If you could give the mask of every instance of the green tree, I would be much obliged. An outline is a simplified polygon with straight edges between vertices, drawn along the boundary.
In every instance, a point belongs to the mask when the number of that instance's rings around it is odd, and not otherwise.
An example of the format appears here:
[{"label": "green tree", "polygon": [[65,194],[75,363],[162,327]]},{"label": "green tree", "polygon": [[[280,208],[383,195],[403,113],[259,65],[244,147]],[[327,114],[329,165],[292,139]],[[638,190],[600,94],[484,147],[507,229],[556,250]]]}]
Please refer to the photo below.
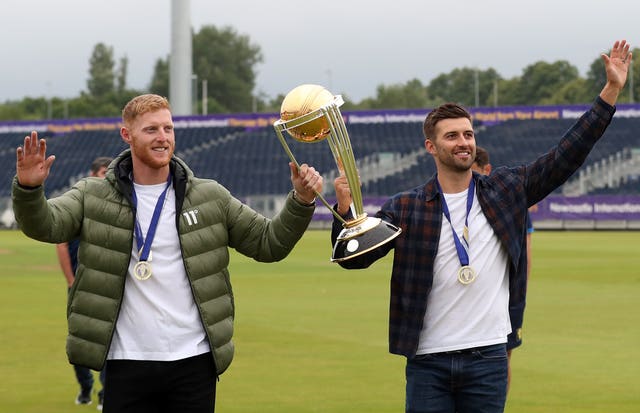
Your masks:
[{"label": "green tree", "polygon": [[606,76],[604,63],[601,57],[597,57],[591,64],[586,76],[587,86],[590,92],[594,97],[602,88],[606,82]]},{"label": "green tree", "polygon": [[[207,113],[250,112],[253,108],[255,102],[259,106],[267,107],[272,106],[262,98],[253,96],[256,76],[256,65],[264,60],[259,46],[252,43],[248,36],[239,34],[231,27],[220,28],[210,25],[202,27],[200,31],[194,34],[192,46],[193,54],[193,70],[200,82],[207,80]],[[150,87],[151,92],[167,96],[169,88],[169,62],[167,58],[157,61]]]},{"label": "green tree", "polygon": [[123,93],[126,89],[127,78],[128,64],[128,59],[125,55],[119,60],[119,65],[117,69],[116,86],[116,90],[118,94]]},{"label": "green tree", "polygon": [[7,101],[0,105],[0,121],[24,120],[24,114],[21,109],[18,103],[13,101]]},{"label": "green tree", "polygon": [[114,93],[112,93],[106,98],[99,98],[83,92],[81,95],[75,98],[71,99],[67,102],[69,113],[71,117],[117,117],[121,112],[122,107],[118,104]]},{"label": "green tree", "polygon": [[150,92],[156,94],[166,97],[168,97],[169,93],[169,68],[168,59],[158,59],[155,65],[152,79],[149,88]]},{"label": "green tree", "polygon": [[492,67],[486,70],[482,70],[466,67],[458,68],[447,74],[441,74],[432,80],[427,87],[430,95],[438,98],[439,101],[452,101],[467,106],[476,106],[476,90],[478,97],[478,105],[481,106],[493,105],[494,98],[495,84],[501,79],[498,73]]},{"label": "green tree", "polygon": [[99,42],[94,48],[89,63],[89,78],[87,82],[88,93],[95,98],[103,98],[115,91],[115,66],[113,54],[113,48]]},{"label": "green tree", "polygon": [[586,79],[579,77],[557,89],[551,97],[542,99],[540,104],[544,105],[559,104],[567,104],[588,103],[593,100],[595,95],[589,91],[588,83]]},{"label": "green tree", "polygon": [[214,26],[205,26],[193,37],[193,50],[194,58],[193,65],[194,71],[199,80],[207,79],[207,94],[209,101],[209,107],[212,111],[235,112],[247,112],[252,109],[253,101],[253,90],[255,86],[256,72],[255,66],[263,60],[260,47],[252,43],[248,35],[240,35],[231,27],[226,27],[219,29]]},{"label": "green tree", "polygon": [[514,77],[509,79],[502,79],[497,82],[497,106],[515,105],[518,101],[518,90],[520,82],[520,77]]},{"label": "green tree", "polygon": [[539,61],[524,68],[522,76],[519,79],[518,86],[515,92],[515,104],[531,104],[556,103],[550,101],[556,91],[579,77],[578,69],[565,60],[550,63]]},{"label": "green tree", "polygon": [[48,118],[51,101],[43,96],[35,98],[30,97],[26,97],[20,101],[10,101],[0,106],[0,120],[39,120]]},{"label": "green tree", "polygon": [[[376,95],[355,103],[343,93],[345,103],[342,110],[432,107],[444,101],[454,101],[470,107],[476,105],[476,89],[479,106],[553,104],[590,103],[604,85],[607,80],[602,60],[599,55],[592,63],[585,79],[580,77],[576,68],[566,61],[550,63],[539,61],[524,68],[520,76],[504,80],[494,69],[480,70],[467,67],[457,68],[448,73],[440,74],[425,87],[419,80],[413,79],[404,84],[378,85]],[[200,81],[207,79],[208,113],[245,112],[252,110],[271,112],[279,112],[283,94],[271,99],[263,94],[254,92],[256,73],[255,66],[263,60],[260,48],[252,43],[249,38],[228,27],[221,29],[211,26],[206,26],[193,36],[193,55],[194,71]],[[0,120],[34,120],[47,118],[50,113],[53,118],[118,116],[123,105],[134,96],[143,92],[127,88],[128,57],[120,58],[116,69],[113,48],[101,43],[95,45],[91,56],[87,89],[77,97],[68,99],[37,97],[26,97],[20,101],[8,101],[0,105]],[[635,57],[627,84],[618,102],[640,101],[640,49],[636,48],[632,51]],[[153,93],[169,96],[169,59],[157,59],[149,89]]]},{"label": "green tree", "polygon": [[640,102],[640,49],[635,47],[632,51],[633,58],[632,63],[630,67],[629,74],[629,78],[625,87],[626,91],[633,86],[633,92],[631,95],[628,91],[627,96],[633,97],[633,103]]},{"label": "green tree", "polygon": [[375,97],[363,99],[359,104],[346,106],[345,109],[383,109],[422,108],[430,105],[433,103],[430,99],[426,87],[417,79],[413,79],[404,84],[382,85],[378,85]]},{"label": "green tree", "polygon": [[257,99],[257,112],[269,112],[280,113],[281,105],[285,98],[285,94],[283,93],[278,94],[277,96],[271,99],[264,93],[259,93]]},{"label": "green tree", "polygon": [[66,111],[70,117],[108,117],[119,116],[121,109],[132,97],[141,93],[140,91],[127,88],[128,57],[124,56],[120,58],[116,68],[113,48],[102,43],[98,43],[94,48],[90,61],[89,78],[87,82],[87,91],[82,93],[79,97],[71,99],[66,102]]}]

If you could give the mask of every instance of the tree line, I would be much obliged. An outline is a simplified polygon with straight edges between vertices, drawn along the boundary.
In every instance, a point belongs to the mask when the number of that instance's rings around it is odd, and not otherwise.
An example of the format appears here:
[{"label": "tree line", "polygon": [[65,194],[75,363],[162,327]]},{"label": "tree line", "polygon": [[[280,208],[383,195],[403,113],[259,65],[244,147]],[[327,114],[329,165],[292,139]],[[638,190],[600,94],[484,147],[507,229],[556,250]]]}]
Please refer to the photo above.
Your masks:
[{"label": "tree line", "polygon": [[[577,68],[565,59],[552,62],[539,61],[526,66],[518,77],[504,78],[493,68],[482,70],[471,67],[462,67],[439,75],[425,85],[417,78],[403,83],[377,86],[375,95],[354,103],[345,92],[345,110],[373,109],[404,109],[433,107],[445,101],[453,101],[469,107],[484,106],[577,104],[590,103],[606,82],[604,65],[600,57],[596,55],[585,77],[581,77]],[[257,67],[263,60],[261,48],[246,35],[238,33],[233,27],[218,28],[210,24],[192,33],[193,70],[197,84],[194,90],[199,90],[199,84],[206,79],[207,91],[207,108],[202,108],[202,100],[194,99],[194,113],[279,112],[284,93],[272,98],[255,92]],[[108,117],[117,116],[124,104],[134,96],[148,92],[169,96],[169,57],[157,59],[147,90],[138,90],[127,87],[128,57],[116,58],[113,47],[98,42],[94,47],[89,63],[89,72],[85,90],[73,98],[26,97],[21,100],[0,103],[0,120],[29,120]],[[619,103],[634,102],[636,96],[640,98],[640,68],[634,59],[630,76]],[[640,57],[640,49],[635,48],[633,54]]]}]

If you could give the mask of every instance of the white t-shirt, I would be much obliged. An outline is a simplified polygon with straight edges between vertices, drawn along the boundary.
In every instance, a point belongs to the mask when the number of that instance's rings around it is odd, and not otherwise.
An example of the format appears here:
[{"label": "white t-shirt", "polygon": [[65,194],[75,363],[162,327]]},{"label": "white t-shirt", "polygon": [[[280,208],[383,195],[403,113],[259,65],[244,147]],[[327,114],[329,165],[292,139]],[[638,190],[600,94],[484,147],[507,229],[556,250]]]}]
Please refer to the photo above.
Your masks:
[{"label": "white t-shirt", "polygon": [[[184,268],[175,221],[175,193],[171,185],[168,190],[151,249],[152,277],[143,281],[137,279],[132,275],[133,269],[139,258],[137,244],[134,238],[132,255],[127,276],[122,304],[116,325],[116,329],[108,355],[108,359],[174,361],[209,352],[210,348],[199,315]],[[137,198],[137,216],[143,236],[146,237],[156,203],[166,184],[154,185],[134,185]]]},{"label": "white t-shirt", "polygon": [[[418,348],[417,354],[423,354],[464,349],[506,342],[511,329],[508,310],[509,290],[508,256],[482,212],[476,195],[468,217],[469,233],[469,265],[477,272],[477,278],[472,283],[465,285],[458,281],[458,271],[461,266],[453,238],[451,226],[443,213],[438,251],[434,264],[434,275],[432,289],[428,297],[428,303]],[[453,226],[461,242],[466,212],[467,190],[460,193],[444,195],[450,213]]]}]

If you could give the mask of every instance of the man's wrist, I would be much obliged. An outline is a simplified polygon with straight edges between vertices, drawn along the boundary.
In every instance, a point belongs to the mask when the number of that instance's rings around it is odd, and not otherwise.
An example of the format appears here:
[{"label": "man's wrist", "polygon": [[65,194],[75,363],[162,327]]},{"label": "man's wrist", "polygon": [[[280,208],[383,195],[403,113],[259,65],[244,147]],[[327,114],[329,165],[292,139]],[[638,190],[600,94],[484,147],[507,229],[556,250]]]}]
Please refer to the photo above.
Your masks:
[{"label": "man's wrist", "polygon": [[299,194],[294,190],[292,195],[294,200],[295,200],[299,203],[304,206],[310,206],[315,205],[316,197],[313,198],[310,202],[301,198]]},{"label": "man's wrist", "polygon": [[40,187],[40,185],[35,186],[31,186],[22,184],[18,181],[17,182],[18,186],[22,189],[28,190],[32,190],[36,189]]},{"label": "man's wrist", "polygon": [[607,82],[603,88],[599,96],[603,101],[611,106],[615,106],[617,100],[622,90],[620,87]]}]

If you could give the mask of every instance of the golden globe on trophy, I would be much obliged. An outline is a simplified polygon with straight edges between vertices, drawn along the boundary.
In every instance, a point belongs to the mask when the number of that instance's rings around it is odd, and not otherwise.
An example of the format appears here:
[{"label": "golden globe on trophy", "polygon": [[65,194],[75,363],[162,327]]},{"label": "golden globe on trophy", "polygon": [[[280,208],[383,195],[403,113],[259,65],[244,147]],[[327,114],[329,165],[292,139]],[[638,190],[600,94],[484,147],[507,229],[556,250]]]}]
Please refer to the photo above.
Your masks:
[{"label": "golden globe on trophy", "polygon": [[364,212],[363,201],[355,159],[345,123],[339,108],[344,102],[340,95],[335,96],[321,85],[305,84],[295,88],[288,93],[282,102],[279,121],[274,122],[274,128],[282,145],[292,162],[299,167],[299,165],[287,143],[283,134],[285,130],[294,140],[305,143],[316,143],[324,140],[328,143],[337,167],[346,177],[352,197],[352,208],[354,219],[347,221],[337,213],[321,194],[316,194],[321,201],[342,224],[344,228],[340,233],[334,246],[331,261],[336,262],[347,260],[363,254],[392,240],[400,234],[401,229],[378,218],[370,217]]}]

